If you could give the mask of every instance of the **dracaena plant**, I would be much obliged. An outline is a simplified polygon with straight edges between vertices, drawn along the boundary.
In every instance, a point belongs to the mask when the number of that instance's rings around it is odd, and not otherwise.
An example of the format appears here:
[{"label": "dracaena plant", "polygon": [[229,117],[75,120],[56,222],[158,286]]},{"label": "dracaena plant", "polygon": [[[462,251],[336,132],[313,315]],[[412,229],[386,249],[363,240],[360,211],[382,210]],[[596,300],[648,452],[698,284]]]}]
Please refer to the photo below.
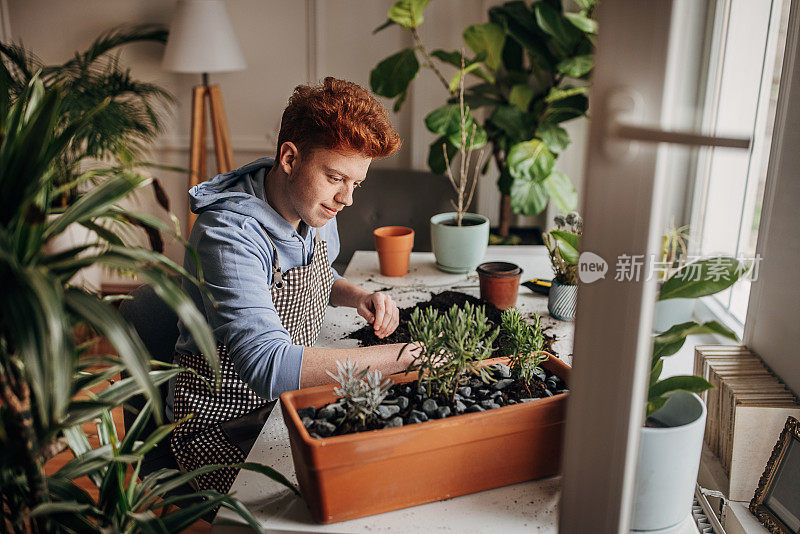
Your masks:
[{"label": "dracaena plant", "polygon": [[[195,503],[172,514],[156,515],[156,510],[169,490],[201,474],[160,471],[141,480],[125,475],[129,465],[138,474],[144,452],[163,439],[172,426],[161,426],[152,436],[141,436],[144,421],[152,415],[159,424],[163,420],[158,386],[182,370],[173,366],[155,367],[141,339],[108,299],[69,284],[80,270],[95,265],[137,271],[190,330],[212,368],[218,372],[214,337],[204,318],[175,278],[183,277],[197,286],[200,282],[163,255],[141,248],[124,246],[120,237],[101,222],[137,220],[166,233],[172,229],[157,219],[124,208],[118,203],[150,182],[131,168],[111,167],[90,171],[105,177],[97,187],[71,198],[59,218],[48,218],[59,162],[72,143],[84,136],[107,102],[69,121],[64,121],[65,87],[44,84],[36,75],[21,94],[11,90],[11,78],[4,64],[0,66],[0,277],[4,285],[0,295],[0,530],[6,532],[161,532],[178,530],[219,505],[231,507],[252,521],[246,510],[232,497],[206,492],[194,494]],[[150,402],[124,440],[118,441],[108,411],[143,392]],[[45,245],[75,223],[96,231],[97,240],[57,253],[48,253]],[[77,343],[75,333],[79,330],[99,333],[109,341],[117,354],[91,354],[93,342]],[[76,458],[54,473],[46,474],[44,466],[49,459],[69,447]],[[91,446],[84,426],[96,420],[100,446]],[[97,489],[97,498],[82,490],[75,480],[87,475]],[[97,393],[96,386],[116,378],[121,372],[130,375]],[[276,480],[286,480],[267,470]]]},{"label": "dracaena plant", "polygon": [[503,312],[501,316],[501,328],[502,334],[510,351],[509,358],[509,366],[512,376],[522,381],[530,393],[530,384],[533,380],[541,364],[552,355],[543,349],[544,343],[544,337],[541,324],[541,317],[534,313],[533,324],[529,324],[522,316],[517,308],[512,308]]},{"label": "dracaena plant", "polygon": [[[660,379],[663,368],[663,358],[673,355],[679,351],[685,343],[687,336],[707,333],[716,334],[738,342],[738,336],[733,332],[716,321],[700,323],[689,321],[673,326],[664,332],[655,336],[651,364],[646,415],[650,415],[665,404],[672,392],[682,390],[694,393],[700,393],[712,387],[710,383],[702,377],[693,375],[675,376],[664,379]],[[715,294],[728,288],[748,272],[748,267],[733,257],[719,256],[696,261],[686,265],[664,282],[658,294],[658,300],[662,301],[677,298],[698,298]]]},{"label": "dracaena plant", "polygon": [[436,397],[453,405],[455,393],[463,378],[469,374],[475,374],[486,382],[492,381],[489,373],[479,365],[480,361],[490,357],[493,351],[492,345],[499,332],[498,328],[492,329],[492,325],[488,321],[483,307],[476,307],[467,302],[462,309],[455,305],[445,313],[440,315],[438,310],[429,308],[424,311],[416,309],[412,312],[409,330],[412,341],[419,343],[419,350],[405,372],[419,371],[419,381],[426,389],[428,396]]},{"label": "dracaena plant", "polygon": [[[415,43],[383,60],[370,72],[370,84],[375,94],[395,99],[394,110],[399,111],[405,100],[410,86],[422,67],[431,71],[441,83],[446,104],[430,112],[425,119],[426,128],[439,137],[430,145],[428,164],[433,172],[444,175],[446,166],[441,147],[445,145],[448,157],[452,158],[465,142],[460,134],[457,89],[460,82],[468,77],[465,100],[472,112],[482,110],[482,123],[472,113],[467,117],[468,129],[477,124],[476,135],[467,140],[469,149],[480,148],[488,143],[499,174],[498,186],[502,195],[500,236],[508,235],[511,212],[529,215],[540,214],[551,200],[561,212],[568,212],[577,205],[577,193],[569,178],[554,168],[558,156],[570,143],[569,134],[561,125],[565,122],[585,115],[588,109],[587,82],[593,67],[594,41],[598,26],[593,19],[595,0],[581,0],[571,3],[578,10],[566,12],[560,0],[514,1],[489,8],[489,23],[469,25],[463,32],[463,39],[470,51],[468,58],[458,51],[428,50],[419,33],[424,11],[430,0],[398,0],[389,9],[387,22],[375,31],[395,25],[410,33]],[[450,77],[444,73],[454,67],[458,69]]]},{"label": "dracaena plant", "polygon": [[344,403],[347,418],[354,421],[358,421],[362,427],[370,421],[379,417],[378,409],[386,397],[392,384],[390,379],[383,379],[381,372],[377,369],[370,372],[369,367],[358,369],[357,363],[352,361],[348,358],[344,364],[337,360],[337,374],[326,371],[339,385],[334,388],[334,392]]}]

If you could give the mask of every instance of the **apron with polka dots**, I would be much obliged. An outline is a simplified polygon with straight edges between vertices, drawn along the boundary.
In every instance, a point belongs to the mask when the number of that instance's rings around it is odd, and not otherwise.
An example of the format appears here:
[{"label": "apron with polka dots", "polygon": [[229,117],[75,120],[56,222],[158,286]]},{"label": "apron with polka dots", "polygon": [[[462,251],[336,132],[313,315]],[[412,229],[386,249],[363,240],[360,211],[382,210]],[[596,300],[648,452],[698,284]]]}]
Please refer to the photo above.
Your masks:
[{"label": "apron with polka dots", "polygon": [[[208,384],[214,385],[214,375],[203,354],[175,354],[178,365],[195,370],[180,373],[176,378],[174,407],[175,421],[192,414],[191,418],[181,422],[172,434],[171,444],[174,455],[181,469],[188,472],[209,464],[236,464],[244,461],[276,401],[268,401],[259,396],[238,376],[224,344],[218,344],[217,351],[221,373],[221,387],[217,390],[210,390]],[[292,345],[312,346],[319,333],[334,280],[327,252],[327,244],[316,235],[312,260],[308,265],[296,267],[283,272],[280,266],[276,247],[267,233],[274,255],[272,284],[270,290],[274,305],[283,326],[290,334]],[[238,472],[236,468],[224,468],[196,477],[195,484],[199,489],[214,489],[223,493],[228,493]]]}]

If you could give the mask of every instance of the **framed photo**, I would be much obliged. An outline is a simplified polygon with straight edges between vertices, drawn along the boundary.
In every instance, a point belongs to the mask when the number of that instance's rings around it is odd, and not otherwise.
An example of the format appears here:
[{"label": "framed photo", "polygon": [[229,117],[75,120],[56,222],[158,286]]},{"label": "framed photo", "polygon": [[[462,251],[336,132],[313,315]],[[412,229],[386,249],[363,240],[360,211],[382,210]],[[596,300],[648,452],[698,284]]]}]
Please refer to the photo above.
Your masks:
[{"label": "framed photo", "polygon": [[773,450],[749,507],[750,511],[773,533],[794,534],[800,532],[800,420],[789,417]]}]

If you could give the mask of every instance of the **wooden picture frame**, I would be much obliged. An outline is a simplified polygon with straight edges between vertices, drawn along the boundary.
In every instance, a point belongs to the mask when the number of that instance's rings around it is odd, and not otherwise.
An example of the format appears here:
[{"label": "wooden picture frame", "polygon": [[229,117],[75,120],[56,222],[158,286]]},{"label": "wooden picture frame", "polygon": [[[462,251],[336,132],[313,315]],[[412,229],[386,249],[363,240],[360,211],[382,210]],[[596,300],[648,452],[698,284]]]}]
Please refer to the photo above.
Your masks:
[{"label": "wooden picture frame", "polygon": [[800,532],[800,421],[790,415],[771,454],[749,507],[750,511],[774,534],[795,534]]}]

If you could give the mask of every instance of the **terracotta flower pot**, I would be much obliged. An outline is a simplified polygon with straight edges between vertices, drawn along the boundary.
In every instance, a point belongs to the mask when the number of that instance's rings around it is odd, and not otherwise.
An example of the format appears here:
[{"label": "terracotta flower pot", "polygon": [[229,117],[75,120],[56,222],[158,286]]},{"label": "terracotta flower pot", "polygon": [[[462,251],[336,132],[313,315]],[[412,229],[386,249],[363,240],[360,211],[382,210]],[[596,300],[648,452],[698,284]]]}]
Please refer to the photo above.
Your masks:
[{"label": "terracotta flower pot", "polygon": [[480,292],[480,298],[493,303],[498,309],[505,310],[515,306],[519,290],[519,284],[522,270],[517,264],[506,262],[488,262],[477,266],[477,272],[479,276]]},{"label": "terracotta flower pot", "polygon": [[385,276],[403,276],[408,273],[410,254],[413,247],[414,239],[414,230],[410,228],[399,226],[386,226],[374,230],[375,246],[378,253],[381,274]]},{"label": "terracotta flower pot", "polygon": [[[296,410],[310,406],[319,407],[336,399],[332,385],[287,392],[281,395],[281,406],[289,434],[294,465],[302,493],[315,519],[322,523],[343,521],[554,475],[559,472],[567,393],[534,401],[395,428],[370,431],[327,438],[312,438],[300,420]],[[542,365],[568,383],[570,367],[559,360],[552,358]],[[401,384],[416,379],[416,373],[392,375],[392,380]],[[508,360],[499,358],[485,361],[486,365]]]}]

